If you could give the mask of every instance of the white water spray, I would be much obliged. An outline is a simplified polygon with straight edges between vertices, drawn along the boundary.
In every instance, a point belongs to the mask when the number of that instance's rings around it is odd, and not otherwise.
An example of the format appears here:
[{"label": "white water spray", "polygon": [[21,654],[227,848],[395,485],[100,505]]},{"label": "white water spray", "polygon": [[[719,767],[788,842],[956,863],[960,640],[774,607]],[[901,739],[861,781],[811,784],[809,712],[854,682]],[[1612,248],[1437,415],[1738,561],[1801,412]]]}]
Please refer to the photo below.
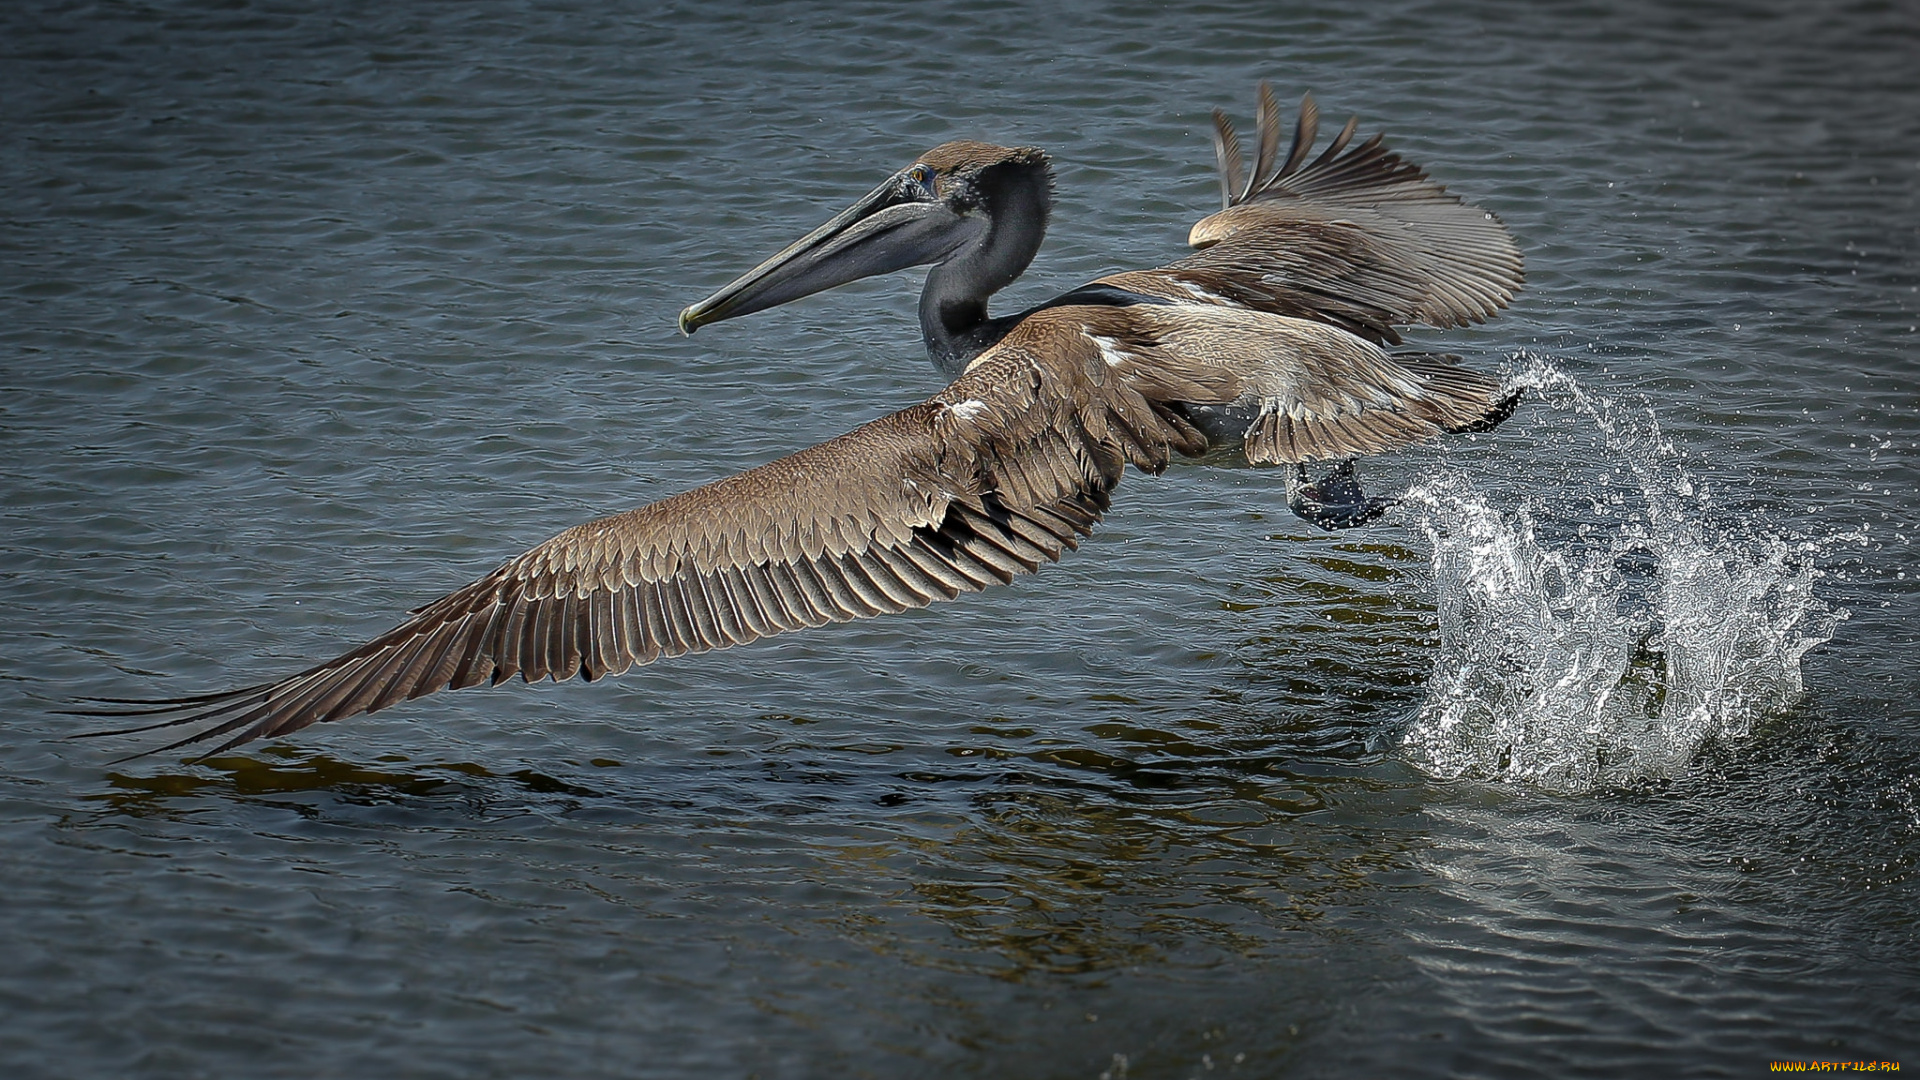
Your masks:
[{"label": "white water spray", "polygon": [[1422,709],[1402,739],[1405,754],[1437,777],[1521,781],[1569,793],[1681,773],[1707,739],[1743,737],[1756,719],[1788,709],[1802,694],[1801,657],[1831,637],[1838,614],[1813,596],[1814,560],[1824,542],[1797,542],[1708,523],[1712,505],[1678,463],[1649,412],[1634,413],[1589,394],[1564,372],[1537,360],[1521,380],[1535,400],[1598,434],[1589,448],[1560,443],[1571,482],[1590,484],[1584,504],[1565,515],[1522,509],[1504,513],[1462,476],[1446,475],[1415,487],[1406,500],[1432,545],[1441,646]]}]

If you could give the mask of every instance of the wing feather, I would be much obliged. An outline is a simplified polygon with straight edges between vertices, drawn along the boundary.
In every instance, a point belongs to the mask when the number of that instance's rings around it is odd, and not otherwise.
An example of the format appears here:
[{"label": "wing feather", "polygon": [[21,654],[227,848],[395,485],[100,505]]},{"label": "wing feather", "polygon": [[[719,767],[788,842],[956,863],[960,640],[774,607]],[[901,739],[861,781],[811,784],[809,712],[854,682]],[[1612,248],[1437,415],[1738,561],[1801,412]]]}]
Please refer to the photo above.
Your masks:
[{"label": "wing feather", "polygon": [[[1258,136],[1255,168],[1241,200],[1245,201],[1270,182],[1278,154],[1280,115],[1278,103],[1269,84],[1263,81],[1258,88],[1258,101],[1256,121]],[[1297,131],[1310,139],[1311,103],[1309,98],[1303,105],[1300,124]]]},{"label": "wing feather", "polygon": [[1243,190],[1244,174],[1244,161],[1239,140],[1231,123],[1224,111],[1215,108],[1212,112],[1214,145],[1216,154],[1216,162],[1221,184],[1223,209],[1232,206]]}]

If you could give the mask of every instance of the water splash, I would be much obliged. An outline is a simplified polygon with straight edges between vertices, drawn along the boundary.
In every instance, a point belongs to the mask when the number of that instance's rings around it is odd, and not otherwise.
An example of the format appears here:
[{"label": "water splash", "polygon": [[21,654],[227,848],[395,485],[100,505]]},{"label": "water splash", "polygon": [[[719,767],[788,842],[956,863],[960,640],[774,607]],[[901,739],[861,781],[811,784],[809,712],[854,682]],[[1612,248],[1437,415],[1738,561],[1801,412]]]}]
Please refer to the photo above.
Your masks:
[{"label": "water splash", "polygon": [[1580,503],[1556,509],[1549,499],[1532,499],[1533,508],[1504,512],[1462,475],[1446,474],[1416,487],[1406,500],[1432,545],[1441,642],[1426,701],[1402,740],[1403,752],[1432,775],[1518,781],[1571,793],[1680,773],[1707,739],[1745,736],[1755,720],[1784,710],[1802,696],[1801,656],[1831,638],[1839,613],[1813,596],[1814,558],[1832,541],[1791,541],[1724,517],[1680,465],[1649,410],[1632,411],[1585,391],[1570,375],[1536,359],[1521,380],[1536,401],[1582,429],[1580,438],[1555,438]]}]

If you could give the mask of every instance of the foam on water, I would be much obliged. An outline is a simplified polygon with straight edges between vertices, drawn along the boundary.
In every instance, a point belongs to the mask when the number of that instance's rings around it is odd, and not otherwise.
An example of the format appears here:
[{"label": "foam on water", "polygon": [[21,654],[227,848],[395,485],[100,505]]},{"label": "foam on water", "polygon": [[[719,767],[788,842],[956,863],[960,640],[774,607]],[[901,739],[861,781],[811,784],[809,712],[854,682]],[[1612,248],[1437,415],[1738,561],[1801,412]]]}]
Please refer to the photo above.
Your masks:
[{"label": "foam on water", "polygon": [[[1433,776],[1519,781],[1569,793],[1679,774],[1707,740],[1743,737],[1755,720],[1789,708],[1802,695],[1801,659],[1846,616],[1814,597],[1815,557],[1839,537],[1792,539],[1765,532],[1756,521],[1724,513],[1680,463],[1652,415],[1590,393],[1551,363],[1534,358],[1521,379],[1537,408],[1550,408],[1566,482],[1538,490],[1511,510],[1456,472],[1417,485],[1406,500],[1431,543],[1441,641],[1425,702],[1401,741],[1404,754]],[[1581,492],[1576,503],[1560,505],[1569,490]]]}]

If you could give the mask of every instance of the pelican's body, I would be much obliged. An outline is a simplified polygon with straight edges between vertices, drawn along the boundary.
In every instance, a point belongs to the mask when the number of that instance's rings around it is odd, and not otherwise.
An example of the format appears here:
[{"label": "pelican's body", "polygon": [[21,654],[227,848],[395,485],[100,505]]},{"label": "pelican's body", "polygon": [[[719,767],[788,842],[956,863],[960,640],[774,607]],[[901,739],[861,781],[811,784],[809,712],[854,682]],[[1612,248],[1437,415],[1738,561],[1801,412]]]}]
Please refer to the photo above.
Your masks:
[{"label": "pelican's body", "polygon": [[[987,299],[1022,274],[1040,247],[1051,207],[1051,171],[1041,150],[956,141],[932,149],[850,208],[679,317],[684,333],[871,275],[930,265],[918,312],[930,359],[953,381],[926,402],[867,424],[837,439],[660,502],[570,529],[430,605],[384,636],[286,679],[202,697],[135,704],[167,724],[207,724],[168,748],[228,735],[215,751],[436,691],[510,679],[597,677],[665,657],[741,644],[780,632],[916,607],[1008,581],[1060,556],[1094,527],[1127,463],[1157,473],[1175,457],[1237,446],[1252,465],[1286,464],[1290,506],[1329,529],[1371,521],[1391,503],[1361,494],[1350,461],[1435,436],[1492,427],[1514,407],[1496,380],[1436,356],[1387,354],[1401,324],[1452,326],[1485,319],[1507,304],[1521,281],[1519,254],[1498,219],[1465,205],[1372,139],[1348,152],[1352,123],[1309,165],[1317,114],[1307,99],[1288,157],[1280,161],[1278,107],[1262,85],[1256,167],[1247,178],[1232,129],[1216,111],[1216,144],[1226,208],[1193,226],[1194,254],[1159,269],[1112,274],[1023,313],[990,317]],[[1304,470],[1310,461],[1333,462],[1331,475],[1310,485]]]}]

